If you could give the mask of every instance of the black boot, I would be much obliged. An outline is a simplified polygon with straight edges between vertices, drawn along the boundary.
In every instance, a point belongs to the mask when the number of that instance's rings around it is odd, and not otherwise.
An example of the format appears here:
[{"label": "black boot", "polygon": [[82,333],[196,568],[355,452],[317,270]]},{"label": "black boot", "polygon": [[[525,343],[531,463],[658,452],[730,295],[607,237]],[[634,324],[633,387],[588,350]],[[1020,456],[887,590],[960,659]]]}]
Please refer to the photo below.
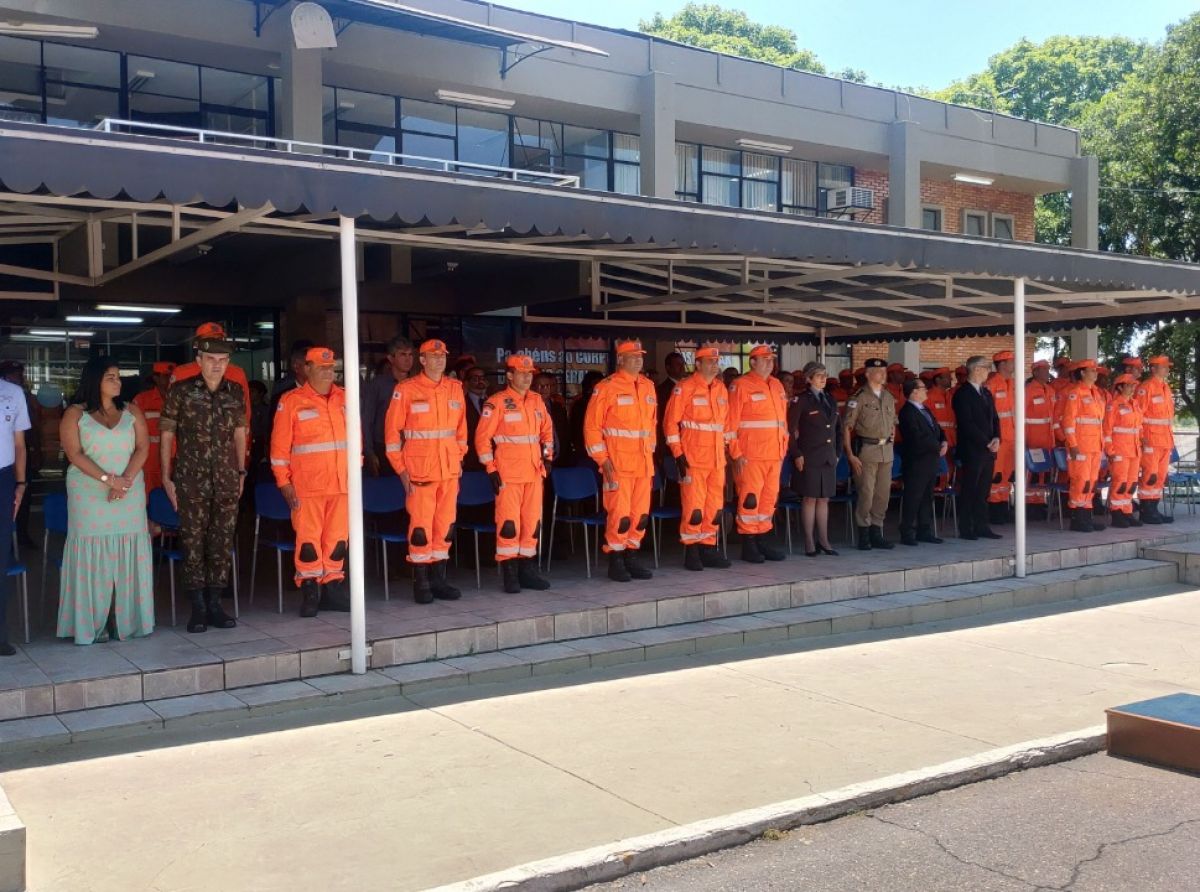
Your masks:
[{"label": "black boot", "polygon": [[524,589],[543,591],[551,587],[550,580],[541,574],[535,558],[520,558],[518,569],[518,579],[520,586]]},{"label": "black boot", "polygon": [[685,545],[685,551],[684,566],[686,570],[695,571],[702,571],[705,567],[700,554],[701,547],[696,545]]},{"label": "black boot", "polygon": [[203,589],[188,591],[187,596],[191,606],[191,614],[186,628],[189,633],[204,633],[207,629],[207,612],[205,602],[205,593]]},{"label": "black boot", "polygon": [[1029,520],[1043,521],[1048,519],[1048,510],[1046,505],[1040,504],[1030,504],[1026,506],[1026,518]]},{"label": "black boot", "polygon": [[1143,525],[1142,520],[1135,514],[1132,513],[1125,515],[1129,527],[1139,527]]},{"label": "black boot", "polygon": [[765,534],[757,537],[757,542],[758,550],[767,561],[781,561],[785,560],[787,556],[785,551],[774,543],[772,534]]},{"label": "black boot", "polygon": [[430,580],[430,567],[426,564],[414,564],[413,596],[416,603],[421,604],[428,604],[433,602],[434,598]]},{"label": "black boot", "polygon": [[988,502],[988,519],[990,524],[999,525],[1003,525],[1009,522],[1007,503],[996,503]]},{"label": "black boot", "polygon": [[502,579],[503,591],[511,594],[520,593],[521,589],[521,585],[518,578],[518,559],[510,559],[500,562]]},{"label": "black boot", "polygon": [[900,540],[900,544],[908,546],[918,546],[918,540],[916,534],[911,531],[901,531]]},{"label": "black boot", "polygon": [[636,549],[627,549],[624,553],[624,560],[625,566],[632,579],[643,580],[650,580],[653,576],[653,572],[640,561],[639,551]]},{"label": "black boot", "polygon": [[874,548],[889,550],[894,548],[894,544],[885,540],[883,536],[883,530],[881,526],[869,526],[870,545]]},{"label": "black boot", "polygon": [[1090,532],[1093,530],[1091,508],[1074,508],[1072,511],[1072,520],[1070,526],[1070,530],[1076,532]]},{"label": "black boot", "polygon": [[933,544],[943,544],[944,540],[945,539],[935,536],[931,529],[919,529],[916,534],[916,541]]},{"label": "black boot", "polygon": [[860,526],[858,529],[858,544],[857,546],[859,550],[867,551],[872,549],[872,538],[871,533],[872,527],[864,527]]},{"label": "black boot", "polygon": [[302,601],[299,615],[303,618],[310,618],[318,616],[321,595],[317,581],[313,579],[306,579],[301,583],[300,590]]},{"label": "black boot", "polygon": [[742,534],[742,548],[741,557],[743,561],[754,564],[760,564],[765,562],[766,558],[760,550],[756,536],[749,534]]},{"label": "black boot", "polygon": [[1158,501],[1144,498],[1140,500],[1140,519],[1144,525],[1158,525],[1164,522],[1162,517],[1158,511]]},{"label": "black boot", "polygon": [[461,591],[447,582],[447,572],[448,560],[442,560],[434,563],[431,569],[430,578],[430,584],[435,598],[443,600],[458,600],[461,596]]},{"label": "black boot", "polygon": [[1130,527],[1129,515],[1119,512],[1113,512],[1111,516],[1111,526],[1115,529],[1122,529]]},{"label": "black boot", "polygon": [[344,612],[351,612],[350,599],[345,579],[328,582],[320,586],[319,610],[323,611]]},{"label": "black boot", "polygon": [[212,628],[231,629],[237,627],[237,620],[225,613],[221,604],[221,597],[224,591],[224,587],[207,587],[205,596],[207,615],[207,625]]},{"label": "black boot", "polygon": [[714,546],[697,546],[702,564],[705,568],[729,569],[732,565],[731,561],[722,555],[718,548]]},{"label": "black boot", "polygon": [[612,551],[608,554],[609,559],[608,576],[611,580],[624,583],[631,581],[632,577],[626,567],[623,552],[617,551]]}]

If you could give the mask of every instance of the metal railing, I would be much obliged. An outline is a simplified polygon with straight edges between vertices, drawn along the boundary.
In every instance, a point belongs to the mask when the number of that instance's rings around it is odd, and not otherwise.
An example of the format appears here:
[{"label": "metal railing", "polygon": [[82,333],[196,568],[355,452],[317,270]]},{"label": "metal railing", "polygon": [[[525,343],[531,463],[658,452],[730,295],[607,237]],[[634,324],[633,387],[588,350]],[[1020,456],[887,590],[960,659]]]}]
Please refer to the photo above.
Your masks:
[{"label": "metal railing", "polygon": [[285,152],[291,154],[317,155],[353,161],[438,170],[445,172],[506,179],[521,182],[576,188],[581,184],[578,176],[427,157],[414,155],[323,144],[296,140],[209,130],[104,117],[94,128],[102,132],[156,135],[208,144],[239,146]]}]

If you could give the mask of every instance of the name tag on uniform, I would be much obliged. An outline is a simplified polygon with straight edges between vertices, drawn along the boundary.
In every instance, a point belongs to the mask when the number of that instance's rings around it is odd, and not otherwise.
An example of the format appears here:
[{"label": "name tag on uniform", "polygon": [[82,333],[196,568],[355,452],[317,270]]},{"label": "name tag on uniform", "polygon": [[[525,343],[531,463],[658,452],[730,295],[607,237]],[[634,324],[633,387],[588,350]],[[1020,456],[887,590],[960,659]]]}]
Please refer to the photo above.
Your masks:
[{"label": "name tag on uniform", "polygon": [[1088,405],[1092,403],[1092,398],[1088,397],[1084,397],[1083,400],[1084,405]]},{"label": "name tag on uniform", "polygon": [[751,395],[751,402],[765,401],[767,399],[767,395],[760,392],[756,392]]},{"label": "name tag on uniform", "polygon": [[709,405],[709,401],[707,397],[693,397],[693,406],[705,406]]},{"label": "name tag on uniform", "polygon": [[1045,399],[1040,397],[1036,397],[1031,401],[1035,405],[1041,405],[1045,403]]},{"label": "name tag on uniform", "polygon": [[504,414],[504,421],[509,422],[517,422],[521,421],[522,417],[521,412],[510,412]]},{"label": "name tag on uniform", "polygon": [[1125,415],[1129,414],[1132,410],[1126,407],[1121,407],[1118,411],[1120,415]]},{"label": "name tag on uniform", "polygon": [[806,414],[811,415],[816,415],[820,414],[818,410],[811,410]]},{"label": "name tag on uniform", "polygon": [[452,410],[459,410],[463,408],[463,402],[456,400],[448,400],[448,407]]},{"label": "name tag on uniform", "polygon": [[315,410],[306,410],[308,409],[299,411],[297,415],[298,419],[302,421],[319,419],[320,413]]},{"label": "name tag on uniform", "polygon": [[414,402],[411,406],[411,412],[415,414],[429,413],[430,409],[430,404],[427,402]]},{"label": "name tag on uniform", "polygon": [[1155,396],[1150,400],[1154,404],[1161,404],[1165,399],[1161,396]]},{"label": "name tag on uniform", "polygon": [[626,406],[633,405],[635,401],[634,396],[624,395],[619,395],[615,403],[619,406]]}]

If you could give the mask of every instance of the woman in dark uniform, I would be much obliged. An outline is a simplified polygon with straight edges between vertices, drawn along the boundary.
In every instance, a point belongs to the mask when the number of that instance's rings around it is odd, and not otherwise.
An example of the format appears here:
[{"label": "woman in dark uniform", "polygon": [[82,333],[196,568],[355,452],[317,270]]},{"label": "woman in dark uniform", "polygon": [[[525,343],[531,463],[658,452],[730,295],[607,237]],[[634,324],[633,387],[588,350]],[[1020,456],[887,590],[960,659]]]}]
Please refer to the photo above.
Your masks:
[{"label": "woman in dark uniform", "polygon": [[793,463],[792,488],[802,500],[802,519],[806,554],[811,557],[821,554],[834,555],[838,553],[829,545],[828,530],[829,498],[835,494],[835,476],[841,439],[840,418],[835,402],[825,391],[828,374],[824,365],[810,361],[802,371],[808,387],[791,402],[788,415],[789,437],[788,459]]}]

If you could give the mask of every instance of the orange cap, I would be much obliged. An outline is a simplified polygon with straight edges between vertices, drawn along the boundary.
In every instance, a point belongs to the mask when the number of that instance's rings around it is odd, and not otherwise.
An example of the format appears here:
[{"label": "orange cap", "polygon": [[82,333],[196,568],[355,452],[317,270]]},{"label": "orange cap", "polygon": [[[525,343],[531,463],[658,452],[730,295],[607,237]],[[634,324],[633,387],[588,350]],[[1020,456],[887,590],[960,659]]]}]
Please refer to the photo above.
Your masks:
[{"label": "orange cap", "polygon": [[195,338],[216,339],[224,339],[227,337],[225,329],[219,323],[213,322],[202,323],[195,332]]},{"label": "orange cap", "polygon": [[849,369],[842,369],[838,374],[839,380],[853,379],[854,375],[853,371]]},{"label": "orange cap", "polygon": [[176,364],[172,362],[161,361],[153,363],[152,372],[154,374],[164,374],[168,375],[172,374],[176,367]]},{"label": "orange cap", "polygon": [[535,373],[539,370],[535,367],[532,357],[522,354],[512,354],[506,360],[506,367],[510,370],[516,372],[526,372]]},{"label": "orange cap", "polygon": [[334,352],[330,349],[326,347],[311,347],[306,354],[306,362],[312,363],[323,366],[331,366],[335,364],[335,359]]},{"label": "orange cap", "polygon": [[1162,365],[1169,367],[1173,366],[1170,360],[1166,355],[1157,355],[1149,359],[1149,366]]},{"label": "orange cap", "polygon": [[1113,383],[1117,386],[1128,384],[1136,385],[1138,382],[1136,377],[1128,373],[1123,373],[1117,377]]},{"label": "orange cap", "polygon": [[1136,356],[1134,357],[1126,357],[1121,360],[1121,365],[1127,368],[1134,368],[1140,370],[1144,367],[1141,358]]},{"label": "orange cap", "polygon": [[952,370],[948,367],[940,367],[932,371],[933,376],[952,375]]},{"label": "orange cap", "polygon": [[1043,360],[1038,360],[1032,363],[1031,369],[1045,368],[1048,369],[1050,368],[1050,364],[1049,360],[1041,359]]},{"label": "orange cap", "polygon": [[1097,365],[1096,361],[1092,359],[1082,359],[1073,363],[1071,367],[1073,371],[1088,369],[1096,369]]},{"label": "orange cap", "polygon": [[754,358],[768,356],[774,357],[774,349],[769,345],[765,344],[761,344],[754,347],[749,354],[750,358]]},{"label": "orange cap", "polygon": [[1061,368],[1065,366],[1068,367],[1072,365],[1072,361],[1068,357],[1064,356],[1059,356],[1054,362],[1055,368]]},{"label": "orange cap", "polygon": [[1100,375],[1107,376],[1111,374],[1110,369],[1104,366],[1097,365],[1097,370]]},{"label": "orange cap", "polygon": [[696,349],[695,353],[695,359],[719,359],[719,348],[715,346],[707,346]]},{"label": "orange cap", "polygon": [[887,371],[906,371],[905,366],[901,363],[892,363],[887,366]]},{"label": "orange cap", "polygon": [[419,354],[433,353],[448,354],[448,350],[445,343],[438,339],[430,339],[425,341],[419,346]]},{"label": "orange cap", "polygon": [[640,341],[636,340],[623,341],[617,345],[616,352],[617,356],[632,355],[643,355],[647,352],[642,348]]},{"label": "orange cap", "polygon": [[1016,358],[1012,350],[1003,350],[994,354],[992,358],[993,362],[997,362],[1013,360]]}]

